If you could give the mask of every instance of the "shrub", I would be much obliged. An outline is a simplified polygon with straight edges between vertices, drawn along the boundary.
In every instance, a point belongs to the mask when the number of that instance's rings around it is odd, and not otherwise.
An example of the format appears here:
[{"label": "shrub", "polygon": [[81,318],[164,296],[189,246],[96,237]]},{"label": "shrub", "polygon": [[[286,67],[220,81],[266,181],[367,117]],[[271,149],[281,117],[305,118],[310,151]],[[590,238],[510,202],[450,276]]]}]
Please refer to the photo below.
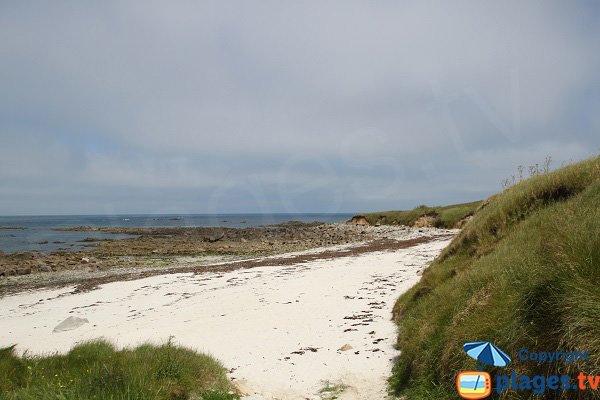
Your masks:
[{"label": "shrub", "polygon": [[0,399],[144,399],[169,400],[197,398],[216,400],[228,400],[238,398],[229,393],[230,385],[222,365],[210,357],[170,343],[161,346],[143,345],[133,349],[116,350],[109,342],[98,340],[77,345],[65,355],[56,354],[44,356],[15,355],[14,346],[0,350]]}]

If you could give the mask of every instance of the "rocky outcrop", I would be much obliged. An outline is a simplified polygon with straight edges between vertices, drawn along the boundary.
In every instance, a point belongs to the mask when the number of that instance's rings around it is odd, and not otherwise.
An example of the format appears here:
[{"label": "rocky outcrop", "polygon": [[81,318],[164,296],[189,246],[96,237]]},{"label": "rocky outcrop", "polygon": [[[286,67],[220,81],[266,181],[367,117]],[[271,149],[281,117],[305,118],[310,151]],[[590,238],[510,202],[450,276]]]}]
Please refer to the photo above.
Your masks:
[{"label": "rocky outcrop", "polygon": [[[87,250],[47,254],[38,252],[28,252],[5,254],[0,252],[0,281],[7,285],[16,280],[26,278],[18,275],[39,275],[70,270],[89,272],[97,272],[117,268],[142,267],[150,265],[167,264],[173,261],[172,257],[187,256],[195,257],[204,255],[251,256],[283,253],[303,250],[311,248],[360,242],[373,238],[367,219],[363,216],[360,224],[334,224],[291,222],[271,226],[239,228],[208,227],[204,228],[94,228],[96,231],[137,235],[138,237],[119,240],[106,239],[98,242]],[[76,230],[76,228],[67,228],[64,230]]]},{"label": "rocky outcrop", "polygon": [[436,217],[432,215],[423,215],[414,221],[413,226],[418,228],[429,227],[433,227],[435,223],[436,219]]},{"label": "rocky outcrop", "polygon": [[361,225],[370,225],[370,224],[366,217],[362,215],[355,215],[348,221],[347,222],[348,224]]}]

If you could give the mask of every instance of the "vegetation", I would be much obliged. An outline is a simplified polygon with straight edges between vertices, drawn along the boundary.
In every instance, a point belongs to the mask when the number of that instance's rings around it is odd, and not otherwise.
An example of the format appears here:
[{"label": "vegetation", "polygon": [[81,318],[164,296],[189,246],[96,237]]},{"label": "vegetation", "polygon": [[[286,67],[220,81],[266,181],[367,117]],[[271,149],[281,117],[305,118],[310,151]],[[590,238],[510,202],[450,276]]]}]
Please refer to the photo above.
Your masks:
[{"label": "vegetation", "polygon": [[[462,343],[470,341],[492,341],[514,358],[502,374],[563,375],[576,376],[579,371],[599,375],[600,365],[600,234],[600,156],[555,171],[531,177],[486,200],[471,220],[451,244],[425,272],[417,285],[400,297],[394,308],[394,317],[399,325],[398,345],[402,352],[395,365],[390,383],[393,390],[412,399],[456,399],[454,380],[460,370],[476,368],[476,362],[462,352]],[[587,350],[594,356],[585,364],[550,363],[540,364],[518,360],[516,354],[521,347],[540,351]],[[525,392],[508,392],[502,398],[540,398]],[[577,391],[562,393],[562,398],[584,398]],[[586,391],[585,398],[600,398],[600,391]]]},{"label": "vegetation", "polygon": [[0,349],[0,399],[128,399],[170,399],[232,400],[240,397],[229,393],[231,388],[223,367],[212,358],[169,343],[161,346],[143,345],[134,349],[117,350],[106,341],[93,341],[75,346],[68,354],[37,357],[25,355],[18,357],[14,352],[14,347]]},{"label": "vegetation", "polygon": [[333,400],[338,399],[338,396],[348,389],[348,385],[341,383],[332,383],[329,381],[324,381],[323,383],[324,385],[319,391],[320,398],[324,400]]},{"label": "vegetation", "polygon": [[[377,224],[400,225],[413,226],[421,221],[426,222],[430,222],[432,226],[443,228],[450,228],[457,227],[461,221],[469,216],[473,215],[477,208],[481,205],[481,201],[457,204],[446,206],[429,207],[424,205],[420,206],[408,211],[393,211],[379,212],[363,214],[372,225]],[[423,221],[422,217],[430,217],[430,221]]]},{"label": "vegetation", "polygon": [[[541,175],[550,172],[550,168],[553,161],[551,157],[547,156],[541,166],[538,162],[537,164],[530,165],[526,168],[522,165],[517,166],[517,174],[512,174],[509,178],[503,179],[501,184],[503,189],[505,189],[520,182],[525,178],[525,173],[527,169],[530,178],[531,177]],[[567,164],[563,163],[563,167]]]}]

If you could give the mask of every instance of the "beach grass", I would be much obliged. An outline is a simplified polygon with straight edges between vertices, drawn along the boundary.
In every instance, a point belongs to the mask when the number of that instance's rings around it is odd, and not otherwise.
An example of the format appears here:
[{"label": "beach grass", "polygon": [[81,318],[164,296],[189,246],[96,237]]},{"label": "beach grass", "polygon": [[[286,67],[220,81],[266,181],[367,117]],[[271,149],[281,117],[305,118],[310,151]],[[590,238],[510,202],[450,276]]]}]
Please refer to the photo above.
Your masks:
[{"label": "beach grass", "polygon": [[[462,343],[474,341],[491,341],[508,353],[514,361],[500,372],[507,375],[514,371],[519,375],[572,375],[574,381],[579,371],[599,375],[600,368],[600,261],[600,156],[525,180],[486,200],[461,232],[424,273],[420,282],[399,298],[394,308],[394,317],[399,327],[398,344],[401,354],[395,363],[390,383],[394,393],[412,399],[456,399],[455,377],[460,370],[476,370],[477,364],[462,351]],[[517,359],[517,352],[523,348],[541,351],[581,350],[597,355],[585,363],[536,363]],[[529,391],[504,391],[500,399],[542,398]],[[557,393],[557,398],[584,398],[577,391]],[[600,391],[586,391],[585,398],[600,398]]]},{"label": "beach grass", "polygon": [[64,355],[56,354],[44,356],[16,355],[13,347],[0,349],[0,399],[64,399],[129,399],[175,400],[182,399],[223,400],[239,399],[237,395],[230,393],[231,386],[222,365],[211,357],[168,343],[159,346],[146,344],[135,348],[118,350],[109,342],[102,340],[96,340],[77,345]]},{"label": "beach grass", "polygon": [[399,211],[387,211],[362,214],[368,221],[371,225],[380,224],[413,226],[421,217],[431,217],[432,225],[439,228],[452,228],[457,226],[461,221],[470,216],[473,215],[482,202],[480,201],[464,203],[443,206],[436,206],[430,207],[425,205],[421,205],[411,210]]}]

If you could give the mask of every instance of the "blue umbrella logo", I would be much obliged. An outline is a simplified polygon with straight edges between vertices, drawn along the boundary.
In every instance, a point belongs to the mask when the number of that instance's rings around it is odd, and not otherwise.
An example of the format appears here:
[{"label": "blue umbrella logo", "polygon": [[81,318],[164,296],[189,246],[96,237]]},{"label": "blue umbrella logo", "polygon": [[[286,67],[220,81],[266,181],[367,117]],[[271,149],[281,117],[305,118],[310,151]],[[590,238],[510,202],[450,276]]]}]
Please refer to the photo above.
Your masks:
[{"label": "blue umbrella logo", "polygon": [[511,362],[511,358],[499,348],[490,342],[469,342],[464,344],[463,349],[469,356],[483,364],[494,366],[503,367],[507,366]]}]

